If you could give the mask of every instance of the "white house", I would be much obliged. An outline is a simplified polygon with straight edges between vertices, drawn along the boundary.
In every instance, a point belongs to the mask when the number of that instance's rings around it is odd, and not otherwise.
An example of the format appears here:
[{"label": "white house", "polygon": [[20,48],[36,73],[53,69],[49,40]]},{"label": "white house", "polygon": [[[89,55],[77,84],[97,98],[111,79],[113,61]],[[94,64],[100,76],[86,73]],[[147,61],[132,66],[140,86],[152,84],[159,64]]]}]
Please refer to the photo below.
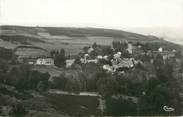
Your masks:
[{"label": "white house", "polygon": [[158,50],[159,52],[163,52],[163,48],[161,46]]},{"label": "white house", "polygon": [[35,63],[31,61],[28,62],[29,65],[33,65]]},{"label": "white house", "polygon": [[117,52],[117,53],[113,55],[114,59],[119,59],[121,56],[121,52]]},{"label": "white house", "polygon": [[111,72],[113,71],[112,67],[109,65],[103,65],[103,69],[108,71]]},{"label": "white house", "polygon": [[98,54],[97,59],[103,59],[103,56],[99,55]]},{"label": "white house", "polygon": [[133,53],[132,49],[133,51],[133,45],[130,43],[128,43],[128,48],[127,49],[128,53],[132,54]]},{"label": "white house", "polygon": [[66,67],[68,68],[72,66],[75,61],[75,59],[69,59],[67,60],[66,61]]},{"label": "white house", "polygon": [[133,68],[134,66],[134,62],[133,64],[134,58],[122,58],[124,59],[112,60],[114,59],[111,60],[113,69],[114,69],[115,72],[117,70],[115,69],[122,68]]},{"label": "white house", "polygon": [[36,60],[36,65],[54,65],[54,60],[51,58],[40,58]]},{"label": "white house", "polygon": [[99,61],[96,59],[91,59],[86,61],[89,63],[97,63]]},{"label": "white house", "polygon": [[103,58],[103,59],[108,60],[108,56],[106,54]]},{"label": "white house", "polygon": [[95,50],[91,47],[88,49],[88,53],[90,53]]}]

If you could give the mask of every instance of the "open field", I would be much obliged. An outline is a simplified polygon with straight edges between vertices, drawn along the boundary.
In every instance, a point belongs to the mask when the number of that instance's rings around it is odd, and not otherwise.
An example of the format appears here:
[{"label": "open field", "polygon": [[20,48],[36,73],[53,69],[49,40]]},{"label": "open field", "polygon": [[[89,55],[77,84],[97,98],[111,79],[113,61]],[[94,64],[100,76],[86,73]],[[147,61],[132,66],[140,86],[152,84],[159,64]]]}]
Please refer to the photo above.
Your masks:
[{"label": "open field", "polygon": [[34,57],[39,56],[47,56],[50,54],[48,52],[42,49],[36,48],[26,48],[22,47],[24,48],[17,48],[15,52],[16,55],[21,56],[36,56]]},{"label": "open field", "polygon": [[97,108],[99,104],[98,99],[98,97],[94,96],[83,96],[69,95],[53,94],[46,94],[46,96],[48,100],[48,102],[54,105],[55,105],[56,109],[59,111],[66,113],[70,115],[80,116],[85,115],[85,116],[90,115],[99,115],[100,113],[100,112]]},{"label": "open field", "polygon": [[40,72],[45,73],[49,73],[50,75],[50,81],[51,79],[51,78],[55,76],[58,76],[64,71],[60,68],[58,68],[54,66],[33,66],[32,70],[33,69],[34,70],[38,70]]}]

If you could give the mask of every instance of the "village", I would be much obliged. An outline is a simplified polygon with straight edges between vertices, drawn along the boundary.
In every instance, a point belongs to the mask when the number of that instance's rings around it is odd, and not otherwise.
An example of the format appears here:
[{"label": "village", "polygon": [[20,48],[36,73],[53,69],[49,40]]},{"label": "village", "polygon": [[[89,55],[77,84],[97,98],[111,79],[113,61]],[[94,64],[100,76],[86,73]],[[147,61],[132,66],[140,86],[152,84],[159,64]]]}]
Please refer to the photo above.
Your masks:
[{"label": "village", "polygon": [[[172,50],[166,50],[162,47],[160,46],[155,50],[150,50],[146,51],[146,52],[142,50],[142,44],[136,45],[135,46],[131,43],[128,43],[127,41],[123,42],[118,42],[122,44],[122,43],[126,44],[126,48],[120,51],[115,50],[114,46],[108,43],[106,45],[106,42],[104,47],[106,47],[109,49],[110,53],[104,54],[100,52],[96,52],[98,48],[90,46],[85,50],[83,50],[78,54],[79,58],[77,58],[81,64],[96,63],[94,64],[103,63],[99,65],[108,72],[114,73],[114,72],[118,71],[122,73],[125,70],[133,68],[135,65],[139,64],[143,64],[143,61],[138,57],[141,55],[150,57],[150,63],[152,63],[153,65],[154,59],[158,56],[156,55],[161,55],[164,61],[168,59],[176,57],[175,56],[177,51],[173,48]],[[38,51],[37,49],[33,50],[29,50],[28,54],[27,55],[26,50],[27,48],[25,48],[24,52],[19,52],[17,51],[15,52],[18,57],[18,62],[21,63],[38,66],[55,66],[54,57],[55,56],[51,56],[49,52],[44,53],[42,52],[43,50],[39,53],[32,52],[32,53],[29,51]],[[70,69],[72,66],[75,62],[76,58],[76,56],[70,57],[66,57],[68,56],[64,55],[65,57],[65,66],[61,66],[66,68]],[[95,41],[94,44],[98,44]],[[101,48],[103,47],[100,44]],[[95,55],[92,54],[95,53]]]},{"label": "village", "polygon": [[106,117],[157,116],[165,116],[170,117],[183,116],[183,12],[183,0],[0,0],[0,117]]},{"label": "village", "polygon": [[[172,113],[178,109],[173,106],[169,105],[159,97],[156,101],[162,101],[162,103],[148,103],[152,99],[156,99],[160,94],[150,87],[154,87],[158,88],[157,90],[167,93],[165,89],[169,87],[174,87],[171,82],[181,83],[182,77],[181,65],[182,65],[181,52],[175,47],[169,47],[168,45],[161,43],[146,43],[122,41],[112,41],[112,43],[106,42],[105,41],[103,46],[101,39],[99,43],[95,42],[93,44],[83,47],[80,52],[74,55],[70,55],[67,51],[62,48],[59,50],[48,50],[29,45],[27,46],[19,46],[12,51],[13,57],[13,62],[10,62],[10,69],[6,73],[3,73],[13,77],[1,81],[4,83],[10,84],[14,87],[25,92],[30,92],[30,95],[37,99],[38,98],[47,98],[49,101],[45,103],[54,104],[58,109],[71,115],[86,115],[110,115],[114,114],[119,115],[125,115],[132,112],[135,115],[144,115],[146,111],[151,112],[143,104],[154,106],[160,110],[164,114],[168,114],[164,108],[164,107],[168,107],[168,109],[173,109]],[[2,111],[5,115],[9,114],[9,106],[2,106]],[[179,96],[182,100],[182,93],[177,92],[172,88],[170,93],[176,92],[178,96],[176,97],[170,97],[177,99]],[[73,107],[68,109],[66,105]],[[163,99],[168,95],[164,95]],[[40,104],[35,102],[37,106]],[[9,87],[3,84],[4,87]],[[175,80],[174,78],[180,78]],[[152,112],[153,115],[154,110]]]}]

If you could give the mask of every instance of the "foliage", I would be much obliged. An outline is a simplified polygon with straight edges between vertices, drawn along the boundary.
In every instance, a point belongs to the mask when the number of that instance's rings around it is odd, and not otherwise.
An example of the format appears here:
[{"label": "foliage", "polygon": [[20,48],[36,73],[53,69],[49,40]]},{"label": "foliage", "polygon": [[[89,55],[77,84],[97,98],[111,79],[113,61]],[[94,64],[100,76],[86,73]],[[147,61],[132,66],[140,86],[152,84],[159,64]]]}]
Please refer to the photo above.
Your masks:
[{"label": "foliage", "polygon": [[66,62],[65,51],[66,50],[62,49],[58,52],[55,52],[55,53],[54,57],[55,55],[54,60],[54,64],[58,67],[65,67],[66,66]]},{"label": "foliage", "polygon": [[114,48],[116,52],[120,52],[119,51],[123,53],[127,48],[128,47],[127,43],[117,41],[113,41],[112,43],[113,47]]},{"label": "foliage", "polygon": [[1,46],[0,51],[1,55],[0,58],[6,60],[11,60],[13,56],[13,51],[9,49],[3,48]]},{"label": "foliage", "polygon": [[137,109],[136,111],[137,105],[130,100],[124,100],[120,98],[118,99],[108,98],[107,101],[106,105],[107,107],[105,111],[106,111],[106,115],[111,116],[123,116],[136,115],[137,113]]},{"label": "foliage", "polygon": [[21,90],[30,89],[38,90],[42,89],[46,90],[48,87],[48,80],[50,76],[48,73],[41,73],[37,71],[32,71],[28,65],[23,65],[17,68],[16,67],[12,68],[12,69],[8,74],[8,76],[6,80],[6,83],[12,85]]},{"label": "foliage", "polygon": [[17,103],[13,105],[13,109],[12,110],[14,115],[25,115],[27,112],[23,103],[21,102],[17,102]]},{"label": "foliage", "polygon": [[7,61],[1,60],[0,61],[0,75],[2,75],[2,74],[7,72],[8,70],[8,65]]},{"label": "foliage", "polygon": [[77,71],[79,72],[74,72],[66,71],[69,72],[69,75],[67,75],[64,73],[63,73],[58,77],[53,77],[52,83],[51,84],[51,88],[59,89],[70,92],[75,92],[77,93],[81,91],[86,91],[86,79],[85,75],[81,72]]}]

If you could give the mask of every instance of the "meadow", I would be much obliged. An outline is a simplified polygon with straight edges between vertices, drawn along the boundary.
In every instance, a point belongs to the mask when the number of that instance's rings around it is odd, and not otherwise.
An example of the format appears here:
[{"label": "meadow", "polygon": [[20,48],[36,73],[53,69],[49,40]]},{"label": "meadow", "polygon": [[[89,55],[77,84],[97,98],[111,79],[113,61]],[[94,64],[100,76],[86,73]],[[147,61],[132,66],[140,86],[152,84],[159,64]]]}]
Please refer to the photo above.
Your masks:
[{"label": "meadow", "polygon": [[47,99],[49,103],[53,104],[58,111],[66,113],[70,115],[81,116],[86,115],[84,116],[89,115],[98,115],[100,114],[100,110],[97,109],[97,108],[99,104],[98,98],[100,97],[92,96],[87,96],[71,95],[54,94],[46,94]]}]

